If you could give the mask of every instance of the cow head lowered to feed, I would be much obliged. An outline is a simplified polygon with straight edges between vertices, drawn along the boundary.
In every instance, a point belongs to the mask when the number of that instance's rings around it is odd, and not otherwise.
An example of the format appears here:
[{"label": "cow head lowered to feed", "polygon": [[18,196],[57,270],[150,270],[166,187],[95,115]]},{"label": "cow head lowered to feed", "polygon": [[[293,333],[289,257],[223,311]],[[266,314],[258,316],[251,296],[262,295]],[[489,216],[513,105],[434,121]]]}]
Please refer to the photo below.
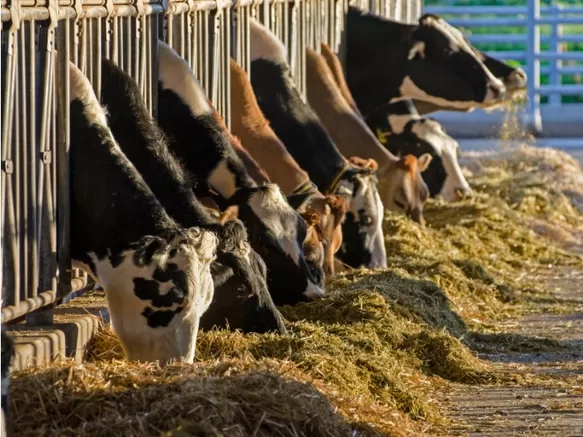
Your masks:
[{"label": "cow head lowered to feed", "polygon": [[[358,263],[355,267],[363,265],[370,268],[387,266],[381,225],[382,207],[378,194],[375,170],[371,168],[359,169],[349,164],[339,151],[311,107],[303,101],[292,78],[285,47],[274,34],[255,20],[251,20],[251,81],[259,106],[275,132],[295,160],[324,194],[340,194],[349,202],[349,210],[343,224],[343,244],[338,254]],[[347,225],[356,237],[347,240],[346,231]]]},{"label": "cow head lowered to feed", "polygon": [[231,103],[232,113],[231,128],[234,134],[241,139],[244,147],[270,176],[271,180],[279,185],[291,206],[299,212],[313,209],[320,217],[320,224],[323,230],[323,239],[320,246],[326,245],[322,248],[317,248],[312,243],[304,242],[304,252],[307,259],[314,259],[319,257],[309,252],[323,249],[325,254],[323,268],[327,277],[334,275],[334,255],[338,250],[342,241],[341,223],[344,219],[347,205],[345,200],[335,195],[324,196],[311,181],[307,172],[302,169],[286,149],[271,127],[260,108],[247,73],[231,58]]},{"label": "cow head lowered to feed", "polygon": [[406,98],[429,102],[439,106],[447,106],[465,110],[475,107],[489,106],[505,99],[506,88],[501,80],[495,77],[460,31],[436,15],[426,14],[419,18],[418,24],[413,25],[400,23],[365,13],[353,7],[348,8],[346,30],[346,59],[348,84],[361,111],[365,114],[380,104]]},{"label": "cow head lowered to feed", "polygon": [[429,154],[432,158],[423,172],[423,179],[427,185],[431,198],[440,195],[447,201],[453,201],[473,193],[462,171],[458,161],[459,145],[456,140],[448,135],[441,124],[432,118],[419,116],[411,101],[402,101],[389,104],[382,105],[365,118],[370,129],[377,133],[378,138],[390,152],[398,156],[415,155],[420,161],[423,154]]},{"label": "cow head lowered to feed", "polygon": [[170,139],[170,147],[183,163],[186,168],[200,180],[205,182],[221,196],[223,206],[238,205],[239,217],[246,225],[252,246],[267,264],[269,289],[275,305],[291,304],[323,296],[324,292],[308,269],[302,247],[306,234],[306,224],[296,211],[291,208],[277,186],[270,184],[259,186],[252,180],[229,142],[226,132],[220,128],[204,93],[187,63],[166,44],[159,41],[159,123]]},{"label": "cow head lowered to feed", "polygon": [[71,211],[71,251],[74,264],[82,268],[105,289],[113,327],[120,340],[128,359],[145,361],[179,359],[192,363],[194,356],[199,319],[211,302],[213,294],[213,283],[209,267],[216,257],[217,239],[213,233],[196,228],[180,228],[166,212],[136,169],[122,152],[108,127],[106,113],[99,103],[88,80],[75,65],[69,63],[70,85],[71,175],[72,194]]},{"label": "cow head lowered to feed", "polygon": [[119,146],[135,167],[171,217],[184,227],[196,226],[211,231],[218,237],[217,258],[211,266],[215,292],[211,306],[201,319],[201,328],[223,327],[227,325],[232,329],[260,332],[273,331],[286,332],[281,317],[271,300],[267,286],[265,266],[249,245],[246,230],[242,222],[229,215],[222,216],[219,221],[212,217],[195,196],[191,186],[197,182],[190,177],[169,150],[167,139],[149,112],[135,80],[111,61],[105,59],[102,63],[101,99],[108,109],[108,124]]}]

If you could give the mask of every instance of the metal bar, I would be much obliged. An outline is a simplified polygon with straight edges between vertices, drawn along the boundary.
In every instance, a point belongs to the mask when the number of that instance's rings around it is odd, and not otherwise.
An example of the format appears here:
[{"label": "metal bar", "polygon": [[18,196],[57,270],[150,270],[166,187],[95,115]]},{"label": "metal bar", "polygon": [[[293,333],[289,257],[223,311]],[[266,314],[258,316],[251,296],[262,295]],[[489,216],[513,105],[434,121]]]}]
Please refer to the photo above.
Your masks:
[{"label": "metal bar", "polygon": [[536,22],[540,15],[540,0],[528,0],[528,17],[529,24],[528,28],[527,57],[527,76],[529,77],[527,115],[527,125],[536,133],[542,132],[542,123],[540,109],[540,96],[535,90],[540,87],[540,62],[539,58],[540,48],[540,29]]},{"label": "metal bar", "polygon": [[[561,53],[562,44],[557,40],[562,33],[562,27],[559,23],[551,26],[550,45],[550,49],[558,53]],[[557,69],[562,65],[562,61],[559,59],[555,60],[550,62],[549,67],[549,84],[555,86],[560,84],[561,82],[560,76]],[[551,94],[549,97],[549,104],[553,106],[559,106],[561,102],[561,94]],[[554,5],[559,6],[556,1],[554,0]],[[559,11],[558,7],[555,11]]]}]

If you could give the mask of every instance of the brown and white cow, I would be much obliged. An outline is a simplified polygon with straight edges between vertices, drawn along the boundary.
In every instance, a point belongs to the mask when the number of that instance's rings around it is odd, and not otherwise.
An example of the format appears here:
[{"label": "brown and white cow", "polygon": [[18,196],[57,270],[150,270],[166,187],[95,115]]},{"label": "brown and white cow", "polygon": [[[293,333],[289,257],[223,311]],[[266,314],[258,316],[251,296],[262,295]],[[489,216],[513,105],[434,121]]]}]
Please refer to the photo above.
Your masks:
[{"label": "brown and white cow", "polygon": [[186,61],[165,43],[159,41],[159,99],[158,118],[160,125],[168,136],[171,149],[181,161],[188,171],[207,184],[221,196],[215,200],[222,203],[222,208],[232,205],[238,205],[238,216],[246,225],[252,247],[259,253],[267,265],[269,290],[276,305],[294,304],[298,302],[323,296],[324,292],[308,268],[302,248],[306,235],[306,224],[296,211],[288,204],[279,187],[273,184],[257,186],[230,144],[227,133],[218,124],[208,103],[207,98]]},{"label": "brown and white cow", "polygon": [[[326,244],[323,266],[326,276],[334,274],[334,255],[339,249],[342,242],[341,224],[346,213],[347,205],[345,200],[335,195],[324,196],[311,183],[309,176],[297,163],[287,150],[270,126],[259,106],[247,73],[231,58],[231,82],[232,132],[242,140],[242,144],[270,176],[271,180],[279,185],[290,203],[295,209],[305,212],[302,216],[311,218],[308,222],[312,227],[319,226]],[[316,221],[310,211],[317,213],[320,217]],[[309,245],[314,248],[313,237]],[[308,235],[320,235],[315,231]]]},{"label": "brown and white cow", "polygon": [[339,88],[325,58],[308,47],[306,53],[306,80],[308,101],[320,119],[340,151],[346,156],[359,156],[374,159],[378,165],[377,174],[380,182],[379,191],[384,206],[390,210],[403,211],[418,222],[423,222],[422,212],[424,203],[428,195],[427,187],[421,176],[431,161],[431,156],[427,154],[419,155],[419,163],[414,156],[398,158],[383,147],[361,117],[354,112]]},{"label": "brown and white cow", "polygon": [[169,216],[142,177],[117,144],[108,125],[106,112],[100,105],[89,81],[71,62],[69,68],[70,79],[71,187],[71,255],[74,266],[83,268],[105,290],[113,327],[119,338],[128,359],[146,361],[180,359],[189,363],[193,362],[200,317],[210,305],[213,295],[213,283],[210,267],[216,257],[217,239],[214,233],[196,227],[182,228]]}]

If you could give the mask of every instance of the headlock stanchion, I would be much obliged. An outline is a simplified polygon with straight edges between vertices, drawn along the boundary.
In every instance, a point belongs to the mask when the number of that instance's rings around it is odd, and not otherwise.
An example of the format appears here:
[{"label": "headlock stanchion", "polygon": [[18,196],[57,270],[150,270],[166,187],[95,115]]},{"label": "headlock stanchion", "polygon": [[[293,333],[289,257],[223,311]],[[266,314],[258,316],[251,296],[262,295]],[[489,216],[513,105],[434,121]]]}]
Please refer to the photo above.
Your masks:
[{"label": "headlock stanchion", "polygon": [[[216,108],[230,126],[230,56],[250,73],[250,19],[257,19],[272,30],[287,47],[292,73],[305,99],[305,47],[320,51],[321,41],[338,50],[343,30],[348,0],[43,0],[1,0],[2,33],[1,78],[2,87],[1,142],[2,147],[0,181],[2,242],[1,246],[2,322],[15,322],[25,317],[31,325],[51,322],[52,308],[72,293],[87,286],[87,275],[71,266],[70,254],[69,117],[69,60],[77,65],[89,79],[99,96],[101,86],[101,60],[111,59],[135,79],[151,113],[157,115],[157,40],[163,39],[187,61]],[[420,13],[420,2],[404,0],[353,0],[353,4],[373,13],[405,21],[413,21]]]}]

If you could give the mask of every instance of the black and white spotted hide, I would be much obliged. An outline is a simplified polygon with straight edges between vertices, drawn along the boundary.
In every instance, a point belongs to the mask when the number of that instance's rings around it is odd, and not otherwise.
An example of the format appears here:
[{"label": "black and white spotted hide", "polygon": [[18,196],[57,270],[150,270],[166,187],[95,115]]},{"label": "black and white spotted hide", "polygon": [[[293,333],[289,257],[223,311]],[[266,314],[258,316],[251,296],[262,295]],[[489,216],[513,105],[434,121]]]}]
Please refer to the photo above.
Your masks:
[{"label": "black and white spotted hide", "polygon": [[199,319],[211,302],[213,294],[213,283],[209,267],[216,257],[217,239],[213,233],[196,227],[182,229],[166,212],[136,169],[120,149],[107,124],[106,113],[99,103],[88,80],[76,66],[70,64],[71,196],[71,249],[73,262],[90,274],[105,290],[113,327],[120,340],[128,359],[146,361],[178,359],[191,363],[194,357]]},{"label": "black and white spotted hide", "polygon": [[372,170],[368,169],[358,172],[354,169],[345,173],[340,184],[333,183],[348,164],[310,106],[303,101],[293,80],[287,58],[285,47],[270,30],[255,20],[251,20],[250,26],[251,42],[251,83],[261,109],[274,131],[284,144],[289,152],[302,168],[309,173],[311,180],[324,192],[341,195],[348,201],[349,209],[342,224],[343,244],[336,256],[351,266],[358,267],[363,266],[371,268],[386,267],[386,255],[382,227],[383,207],[378,193],[376,176]]},{"label": "black and white spotted hide", "polygon": [[117,142],[171,217],[184,227],[196,226],[213,232],[218,238],[217,258],[211,268],[216,293],[210,307],[222,308],[222,314],[215,310],[205,313],[201,321],[201,327],[224,326],[228,323],[231,329],[243,329],[252,326],[263,332],[274,330],[285,332],[281,316],[271,300],[267,286],[265,269],[253,259],[258,257],[248,243],[246,230],[241,220],[231,220],[222,224],[210,215],[194,194],[191,186],[196,182],[184,170],[169,149],[166,137],[148,111],[137,84],[131,77],[109,60],[102,62],[102,102],[108,110],[108,123]]},{"label": "black and white spotted hide", "polygon": [[0,436],[7,436],[8,424],[10,420],[10,399],[9,395],[10,387],[10,380],[9,371],[14,355],[14,346],[13,341],[6,333],[3,325],[1,328],[1,375],[1,399]]},{"label": "black and white spotted hide", "polygon": [[432,118],[420,116],[410,101],[401,101],[381,106],[366,117],[366,121],[371,130],[376,133],[382,143],[389,151],[398,156],[404,156],[408,154],[420,157],[428,152],[433,158],[423,174],[423,179],[427,185],[431,197],[441,196],[448,202],[473,193],[462,171],[458,161],[459,145],[457,141],[446,133],[442,125]]},{"label": "black and white spotted hide", "polygon": [[217,192],[223,200],[222,205],[238,205],[239,217],[246,225],[252,247],[263,259],[267,267],[268,287],[275,305],[291,304],[323,296],[324,292],[317,284],[306,263],[302,247],[306,232],[306,224],[298,213],[291,208],[276,185],[270,184],[258,187],[247,172],[243,164],[215,119],[211,108],[203,91],[186,62],[166,44],[159,41],[159,125],[168,136],[170,148],[182,162],[186,169]]},{"label": "black and white spotted hide", "polygon": [[475,107],[489,106],[504,99],[506,90],[502,81],[494,76],[460,31],[436,15],[426,14],[419,18],[418,24],[405,24],[366,13],[350,5],[347,13],[345,33],[346,73],[347,83],[360,110],[365,114],[381,104],[407,98],[430,102],[438,106],[453,107],[466,110]]}]

